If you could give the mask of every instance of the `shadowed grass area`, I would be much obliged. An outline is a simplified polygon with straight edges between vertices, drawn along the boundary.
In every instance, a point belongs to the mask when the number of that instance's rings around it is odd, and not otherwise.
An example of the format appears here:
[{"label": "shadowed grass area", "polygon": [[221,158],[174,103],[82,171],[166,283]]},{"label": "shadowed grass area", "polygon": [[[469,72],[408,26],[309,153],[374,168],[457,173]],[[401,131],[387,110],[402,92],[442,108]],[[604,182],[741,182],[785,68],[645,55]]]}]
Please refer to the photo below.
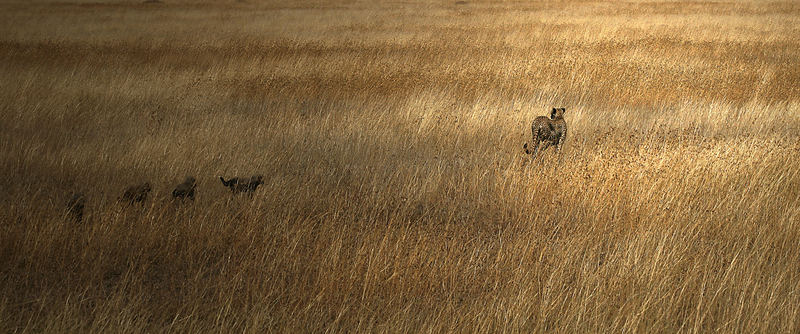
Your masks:
[{"label": "shadowed grass area", "polygon": [[[800,325],[800,173],[796,167],[800,158],[800,8],[790,2],[548,2],[544,3],[448,2],[369,3],[359,2],[202,2],[165,0],[157,5],[128,1],[89,2],[13,1],[0,4],[0,273],[0,331],[11,332],[701,332],[797,332]],[[551,148],[534,161],[522,153],[522,145],[530,140],[530,121],[554,107],[565,107],[569,134],[560,156]],[[234,196],[218,178],[265,176],[253,195]],[[143,205],[118,202],[126,187],[147,182],[154,188]],[[172,190],[188,176],[197,178],[196,200],[172,202]],[[87,194],[83,222],[76,223],[66,207],[74,191]]]}]

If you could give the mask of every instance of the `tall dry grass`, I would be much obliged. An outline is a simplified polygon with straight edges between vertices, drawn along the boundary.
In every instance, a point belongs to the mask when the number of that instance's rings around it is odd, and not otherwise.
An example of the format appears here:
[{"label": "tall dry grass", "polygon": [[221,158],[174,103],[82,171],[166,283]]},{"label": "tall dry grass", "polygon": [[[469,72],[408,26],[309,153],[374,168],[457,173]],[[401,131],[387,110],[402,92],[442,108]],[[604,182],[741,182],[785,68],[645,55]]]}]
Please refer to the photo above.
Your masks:
[{"label": "tall dry grass", "polygon": [[[800,329],[800,205],[800,8],[795,2],[467,2],[226,2],[48,1],[3,1],[0,15],[0,332],[25,332],[796,332]],[[553,107],[565,107],[569,133],[562,155],[549,151],[536,163],[521,153],[532,119]],[[264,173],[266,182],[253,197],[231,197],[216,177]],[[156,188],[144,206],[123,206],[115,201],[126,185],[147,180]],[[187,175],[197,176],[199,193],[194,204],[169,203],[169,191]],[[71,222],[63,207],[72,191],[84,191],[89,199],[84,223]]]}]

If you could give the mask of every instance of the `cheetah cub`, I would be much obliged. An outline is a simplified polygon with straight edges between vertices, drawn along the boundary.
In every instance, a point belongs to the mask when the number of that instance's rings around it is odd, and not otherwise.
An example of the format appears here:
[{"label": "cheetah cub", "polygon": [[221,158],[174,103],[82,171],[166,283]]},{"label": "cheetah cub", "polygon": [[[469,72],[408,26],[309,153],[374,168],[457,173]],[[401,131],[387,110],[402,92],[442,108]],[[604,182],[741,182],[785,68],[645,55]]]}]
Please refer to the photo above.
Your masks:
[{"label": "cheetah cub", "polygon": [[143,205],[149,194],[152,189],[149,182],[145,182],[145,183],[128,187],[125,191],[120,199],[121,202],[125,202],[129,204],[140,203]]},{"label": "cheetah cub", "polygon": [[250,193],[250,196],[256,190],[259,185],[263,184],[263,175],[258,174],[248,178],[236,177],[226,180],[222,177],[219,178],[224,186],[229,188],[231,192],[235,194],[240,193]]},{"label": "cheetah cub", "polygon": [[187,198],[193,201],[195,196],[196,180],[194,177],[190,176],[185,179],[184,182],[176,186],[172,193],[173,198],[178,199],[183,199]]}]

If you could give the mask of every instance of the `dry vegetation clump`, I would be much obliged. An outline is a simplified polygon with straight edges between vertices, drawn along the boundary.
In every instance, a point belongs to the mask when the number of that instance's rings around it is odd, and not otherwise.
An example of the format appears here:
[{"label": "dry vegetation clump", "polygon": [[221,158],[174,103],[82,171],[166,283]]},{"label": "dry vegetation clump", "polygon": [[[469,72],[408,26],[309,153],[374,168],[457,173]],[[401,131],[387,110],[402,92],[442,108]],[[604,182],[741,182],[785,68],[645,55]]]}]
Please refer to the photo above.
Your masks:
[{"label": "dry vegetation clump", "polygon": [[[719,332],[797,333],[800,327],[800,10],[794,2],[450,2],[214,2],[173,0],[154,6],[135,1],[84,2],[35,0],[0,3],[0,281],[0,332]],[[522,150],[534,117],[563,105],[570,134],[560,153],[545,151],[532,163]],[[217,178],[251,171],[264,172],[252,196],[231,196]],[[199,195],[193,205],[170,205],[175,178],[194,174]],[[115,206],[121,188],[148,179],[153,188],[141,206]],[[86,189],[80,225],[65,212],[64,203],[74,189]]]}]

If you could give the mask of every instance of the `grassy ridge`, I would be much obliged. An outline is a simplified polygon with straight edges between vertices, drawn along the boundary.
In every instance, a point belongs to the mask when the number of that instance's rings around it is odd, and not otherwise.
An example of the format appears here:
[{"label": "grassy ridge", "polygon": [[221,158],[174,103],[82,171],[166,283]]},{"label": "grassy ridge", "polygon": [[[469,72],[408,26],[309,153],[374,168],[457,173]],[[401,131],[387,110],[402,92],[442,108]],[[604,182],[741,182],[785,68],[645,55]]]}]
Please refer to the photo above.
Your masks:
[{"label": "grassy ridge", "polygon": [[[800,8],[791,2],[669,3],[643,2],[474,3],[418,2],[403,4],[168,1],[162,4],[33,1],[0,3],[0,213],[0,331],[95,332],[211,331],[284,332],[357,331],[435,332],[676,332],[722,331],[797,332],[800,325],[800,205],[800,103]],[[561,157],[549,151],[533,163],[522,152],[532,118],[563,105],[569,134]],[[253,196],[231,197],[216,176],[265,175],[265,184]],[[147,179],[155,191],[143,207],[115,203],[127,185]],[[169,193],[187,174],[198,178],[198,197],[194,204],[169,203]],[[88,193],[87,216],[81,225],[69,220],[63,207],[73,190]]]}]

